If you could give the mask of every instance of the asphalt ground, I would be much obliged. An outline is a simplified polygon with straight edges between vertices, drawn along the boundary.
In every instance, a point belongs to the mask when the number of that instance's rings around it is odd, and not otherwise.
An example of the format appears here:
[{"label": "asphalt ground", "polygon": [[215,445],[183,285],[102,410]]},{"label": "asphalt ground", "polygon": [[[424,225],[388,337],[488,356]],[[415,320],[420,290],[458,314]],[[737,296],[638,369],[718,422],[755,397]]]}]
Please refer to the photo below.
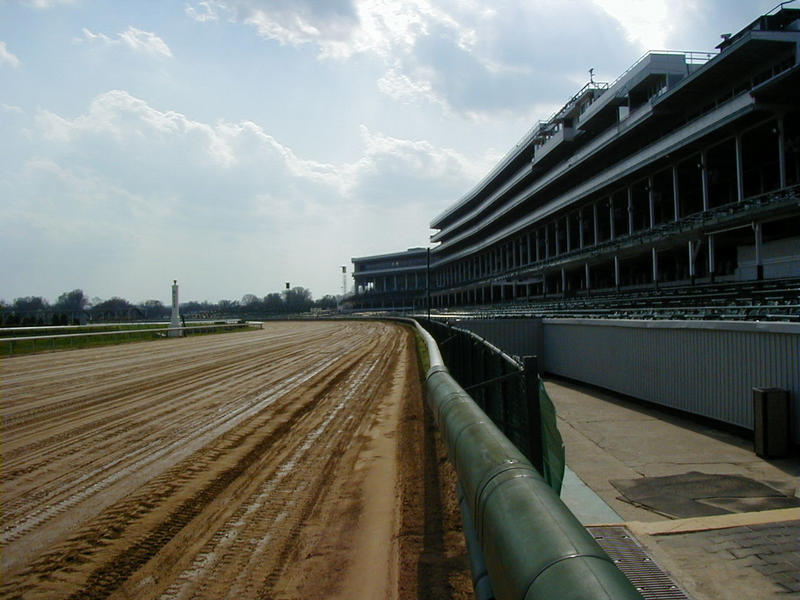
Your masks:
[{"label": "asphalt ground", "polygon": [[[548,380],[545,385],[558,411],[558,423],[566,448],[567,471],[561,497],[576,515],[593,533],[622,527],[688,597],[696,600],[798,598],[800,594],[800,511],[798,507],[798,475],[800,468],[796,447],[789,458],[766,460],[755,455],[752,441],[731,432],[603,391],[560,380]],[[667,592],[654,592],[651,598],[681,597]]]}]

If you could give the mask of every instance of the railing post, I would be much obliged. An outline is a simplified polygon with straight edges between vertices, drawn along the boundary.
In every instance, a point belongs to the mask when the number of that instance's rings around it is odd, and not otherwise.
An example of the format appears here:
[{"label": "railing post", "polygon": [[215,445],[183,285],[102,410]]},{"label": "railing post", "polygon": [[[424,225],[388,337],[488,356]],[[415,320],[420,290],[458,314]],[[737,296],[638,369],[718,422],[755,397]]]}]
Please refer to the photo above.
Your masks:
[{"label": "railing post", "polygon": [[[481,365],[479,382],[487,381],[492,376],[491,355],[483,345],[481,349],[480,361]],[[489,406],[492,396],[492,391],[490,387],[486,386],[482,386],[480,389],[481,393],[479,405],[488,416],[492,414]]]},{"label": "railing post", "polygon": [[460,371],[462,380],[466,381],[469,376],[468,358],[469,346],[469,338],[461,332],[459,332],[460,342],[459,346],[461,358],[460,361]]},{"label": "railing post", "polygon": [[[497,384],[499,393],[500,409],[500,419],[502,432],[508,437],[510,432],[510,418],[509,413],[510,411],[507,380],[501,377]],[[508,365],[501,355],[497,354],[498,374],[499,377],[507,374]]]},{"label": "railing post", "polygon": [[528,439],[529,459],[539,473],[543,475],[543,447],[541,417],[541,409],[539,395],[538,356],[523,356],[523,369],[525,385],[526,401],[528,416]]},{"label": "railing post", "polygon": [[[462,513],[467,523],[473,522],[492,588],[492,595],[497,598],[595,598],[599,600],[642,600],[642,595],[637,591],[544,479],[523,454],[478,407],[452,377],[438,355],[439,351],[429,334],[420,328],[432,358],[426,380],[427,402],[436,416],[439,430],[448,441],[448,456],[456,471],[461,492],[459,500],[464,500],[468,510]],[[527,384],[526,393],[539,390],[535,367],[527,370],[533,382]],[[481,599],[482,568],[474,569],[477,597]],[[493,394],[501,380],[493,381],[480,387]],[[502,365],[488,357],[487,371],[499,369],[503,372]],[[515,365],[513,373],[515,382],[525,375]]]},{"label": "railing post", "polygon": [[472,338],[467,338],[466,343],[466,350],[467,354],[465,358],[465,382],[466,380],[470,386],[476,383],[475,374],[475,362],[476,345]]}]

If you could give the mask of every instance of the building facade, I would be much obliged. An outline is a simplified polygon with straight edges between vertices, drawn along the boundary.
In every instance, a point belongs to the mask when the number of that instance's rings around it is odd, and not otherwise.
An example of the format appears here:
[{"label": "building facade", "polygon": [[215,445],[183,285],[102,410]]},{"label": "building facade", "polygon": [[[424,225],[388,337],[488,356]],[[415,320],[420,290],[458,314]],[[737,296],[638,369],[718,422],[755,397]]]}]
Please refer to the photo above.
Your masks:
[{"label": "building facade", "polygon": [[[734,36],[725,35],[717,53],[649,52],[611,83],[589,82],[549,119],[535,125],[471,191],[431,221],[430,300],[433,309],[588,296],[600,291],[623,293],[709,283],[799,280],[800,268],[800,10],[782,8],[773,14],[761,16]],[[406,252],[353,259],[355,284],[354,307],[375,308],[427,306],[427,250],[413,249]]]},{"label": "building facade", "polygon": [[409,310],[427,307],[428,273],[429,252],[424,248],[412,248],[407,251],[352,259],[353,267],[354,291],[348,299],[348,306],[357,309]]},{"label": "building facade", "polygon": [[431,280],[433,307],[461,306],[590,293],[594,290],[632,289],[703,282],[793,278],[800,273],[800,10],[785,9],[759,18],[734,36],[726,36],[716,55],[675,52],[648,53],[611,84],[589,82],[550,119],[535,126],[474,189],[432,221]]}]

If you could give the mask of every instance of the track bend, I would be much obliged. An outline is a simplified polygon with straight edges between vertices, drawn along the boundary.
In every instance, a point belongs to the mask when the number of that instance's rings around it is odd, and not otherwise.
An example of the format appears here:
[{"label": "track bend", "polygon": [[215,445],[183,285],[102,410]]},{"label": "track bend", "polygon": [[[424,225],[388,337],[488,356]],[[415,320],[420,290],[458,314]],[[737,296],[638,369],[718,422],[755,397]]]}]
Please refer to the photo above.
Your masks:
[{"label": "track bend", "polygon": [[[311,593],[333,593],[347,584],[348,553],[358,542],[359,523],[364,523],[365,492],[383,460],[389,499],[394,498],[398,472],[394,435],[406,397],[412,392],[420,403],[413,346],[406,330],[383,322],[268,323],[263,331],[182,339],[14,358],[3,360],[2,433],[2,521],[0,535],[3,598],[158,598],[162,599],[303,597]],[[385,550],[387,580],[376,584],[386,598],[397,588],[396,558]],[[379,523],[400,523],[396,500],[390,500]],[[297,568],[298,561],[321,566],[313,557],[325,554],[324,574]],[[399,531],[386,529],[387,547]]]}]

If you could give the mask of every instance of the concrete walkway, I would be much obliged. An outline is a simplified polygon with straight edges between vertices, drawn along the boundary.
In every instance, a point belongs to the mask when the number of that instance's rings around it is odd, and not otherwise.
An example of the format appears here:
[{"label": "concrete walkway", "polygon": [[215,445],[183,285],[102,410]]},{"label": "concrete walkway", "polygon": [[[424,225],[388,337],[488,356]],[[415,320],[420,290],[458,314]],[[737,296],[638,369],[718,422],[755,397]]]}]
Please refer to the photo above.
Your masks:
[{"label": "concrete walkway", "polygon": [[[558,412],[558,423],[566,448],[567,469],[562,497],[584,525],[624,524],[655,561],[695,600],[800,598],[800,507],[763,510],[771,504],[796,505],[800,467],[798,457],[767,461],[754,455],[752,442],[732,434],[589,388],[566,382],[549,380],[545,384]],[[703,474],[732,476],[734,488],[726,490],[724,499],[698,493],[700,505],[707,511],[721,514],[681,519],[680,504],[670,505],[669,490],[665,490],[663,506],[654,506],[628,499],[612,484],[645,478],[692,478]],[[768,485],[777,497],[767,498],[740,497],[735,488],[736,481]]]}]

